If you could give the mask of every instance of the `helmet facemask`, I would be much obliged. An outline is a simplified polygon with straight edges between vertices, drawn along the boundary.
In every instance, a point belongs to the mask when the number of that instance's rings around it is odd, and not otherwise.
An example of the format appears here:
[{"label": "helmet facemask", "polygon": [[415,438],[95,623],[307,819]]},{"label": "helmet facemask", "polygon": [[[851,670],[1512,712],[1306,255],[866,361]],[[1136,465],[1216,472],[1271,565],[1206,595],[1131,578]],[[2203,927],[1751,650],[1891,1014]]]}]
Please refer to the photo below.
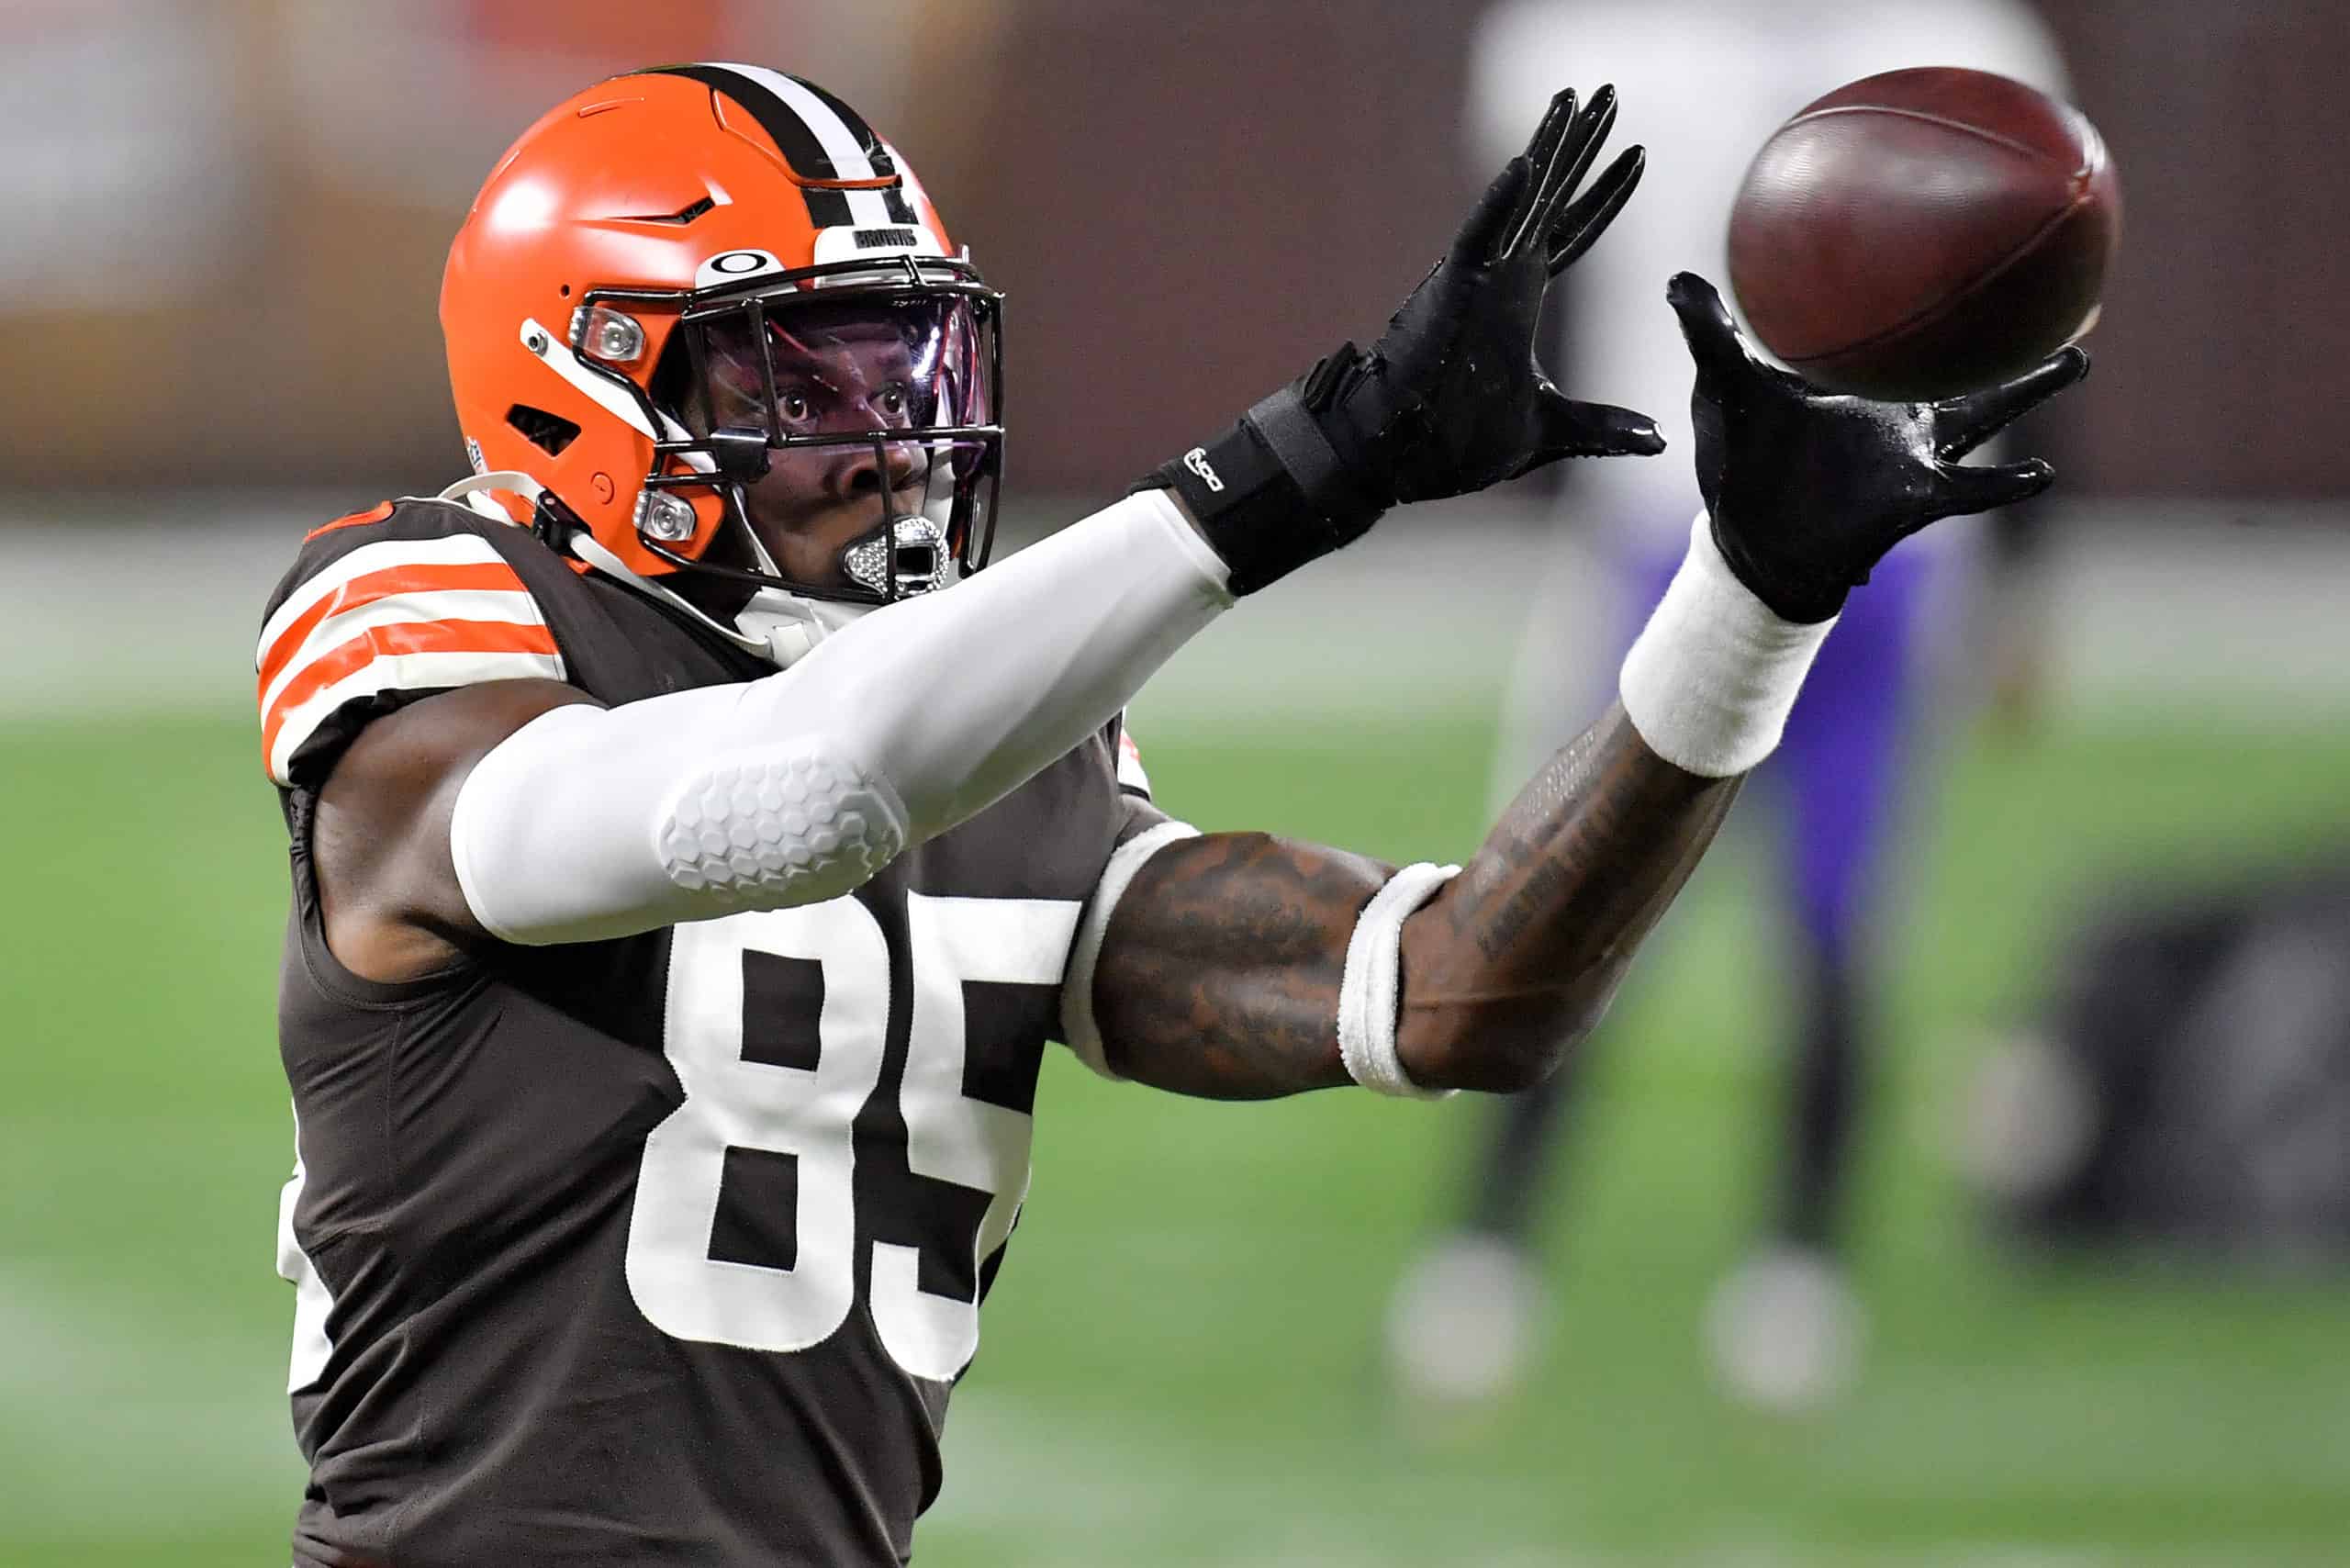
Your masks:
[{"label": "helmet facemask", "polygon": [[[999,299],[964,263],[907,259],[814,267],[687,296],[650,386],[656,427],[664,431],[637,513],[639,539],[649,552],[680,568],[812,598],[879,604],[940,588],[985,566],[991,544],[1001,465]],[[688,557],[677,544],[695,530],[688,499],[697,494],[718,496],[725,513],[724,543]],[[581,312],[586,331],[602,300],[591,292]]]}]

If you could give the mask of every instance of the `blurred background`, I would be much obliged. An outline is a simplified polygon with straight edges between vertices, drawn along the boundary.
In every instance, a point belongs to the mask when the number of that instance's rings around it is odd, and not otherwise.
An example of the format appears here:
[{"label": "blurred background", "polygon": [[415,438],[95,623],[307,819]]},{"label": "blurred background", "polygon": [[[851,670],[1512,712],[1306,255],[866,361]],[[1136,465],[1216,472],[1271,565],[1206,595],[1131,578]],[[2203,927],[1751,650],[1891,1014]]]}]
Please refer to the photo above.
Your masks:
[{"label": "blurred background", "polygon": [[[1425,1240],[1474,1204],[1481,1110],[1326,1095],[1268,1108],[1192,1105],[1048,1064],[1031,1203],[949,1428],[946,1491],[916,1539],[930,1564],[2350,1562],[2350,485],[2337,425],[2350,400],[2350,204],[2335,105],[2350,12],[2330,0],[2046,0],[2039,17],[2121,169],[2128,214],[2087,386],[2024,435],[2065,476],[2020,543],[1965,523],[1920,633],[1933,674],[1874,918],[1867,1085],[1838,1253],[1868,1326],[1850,1385],[1790,1415],[1735,1399],[1704,1350],[1708,1300],[1762,1222],[1775,1168],[1789,971],[1769,845],[1743,820],[1701,869],[1585,1069],[1567,1177],[1527,1242],[1545,1286],[1518,1376],[1472,1400],[1414,1397],[1390,1372],[1389,1294]],[[776,1],[0,0],[0,1563],[275,1562],[301,1479],[282,1393],[292,1302],[271,1260],[292,1135],[273,1041],[284,835],[257,758],[249,651],[261,604],[308,527],[463,472],[433,309],[445,244],[498,152],[549,104],[605,73],[656,61],[740,57],[822,80],[891,137],[1008,304],[1011,543],[1074,518],[1346,337],[1373,335],[1487,176],[1497,67],[1590,87],[1574,50],[1505,42],[1531,3],[960,0],[867,6]],[[1577,493],[1534,485],[1393,517],[1366,542],[1225,621],[1145,693],[1134,719],[1162,804],[1204,827],[1269,827],[1399,858],[1461,858],[1480,838],[1529,619],[1596,712],[1621,614]],[[1553,343],[1580,396],[1633,400],[1571,315]],[[1804,28],[1814,6],[1656,7],[1695,52],[1725,15]],[[1772,119],[1852,75],[1826,58]],[[1539,6],[1565,40],[1583,6]]]}]

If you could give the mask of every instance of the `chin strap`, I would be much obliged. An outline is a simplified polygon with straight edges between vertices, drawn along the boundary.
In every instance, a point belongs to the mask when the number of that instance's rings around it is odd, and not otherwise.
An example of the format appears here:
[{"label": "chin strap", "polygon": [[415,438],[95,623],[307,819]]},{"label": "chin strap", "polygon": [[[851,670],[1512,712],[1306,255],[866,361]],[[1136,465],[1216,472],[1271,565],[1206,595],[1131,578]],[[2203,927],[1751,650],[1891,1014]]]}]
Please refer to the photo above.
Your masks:
[{"label": "chin strap", "polygon": [[[571,529],[565,544],[576,558],[636,592],[668,606],[739,647],[767,658],[779,668],[789,668],[826,637],[861,616],[870,607],[808,599],[770,588],[758,589],[729,627],[672,589],[634,571],[585,528]],[[535,478],[519,471],[497,471],[464,477],[439,492],[437,499],[460,501],[482,515],[511,523],[511,514],[491,497],[498,493],[514,495],[535,508],[547,491]]]},{"label": "chin strap", "polygon": [[876,607],[800,597],[777,588],[760,588],[735,617],[736,626],[761,642],[778,668],[789,668],[827,637],[865,615]]},{"label": "chin strap", "polygon": [[512,524],[515,521],[506,509],[491,498],[498,493],[513,495],[535,509],[546,487],[527,473],[508,470],[473,474],[452,483],[437,493],[435,498],[445,501],[460,501],[480,515]]},{"label": "chin strap", "polygon": [[642,595],[675,609],[738,646],[763,655],[769,651],[766,641],[746,634],[716,620],[671,589],[636,573],[585,529],[574,528],[565,541],[566,547],[577,559]]}]

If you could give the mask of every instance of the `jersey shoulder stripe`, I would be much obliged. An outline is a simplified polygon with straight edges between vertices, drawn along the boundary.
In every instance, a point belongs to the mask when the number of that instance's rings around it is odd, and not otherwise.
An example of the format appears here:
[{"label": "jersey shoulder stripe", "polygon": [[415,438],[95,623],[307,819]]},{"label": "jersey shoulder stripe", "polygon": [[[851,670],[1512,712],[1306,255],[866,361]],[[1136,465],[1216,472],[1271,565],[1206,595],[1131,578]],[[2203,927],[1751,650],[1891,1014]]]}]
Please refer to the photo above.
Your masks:
[{"label": "jersey shoulder stripe", "polygon": [[482,681],[523,678],[565,679],[565,662],[553,631],[520,574],[486,531],[508,526],[435,506],[437,516],[403,520],[404,508],[356,515],[309,535],[297,567],[263,628],[254,656],[265,768],[281,788],[314,781],[369,717],[423,694]]}]

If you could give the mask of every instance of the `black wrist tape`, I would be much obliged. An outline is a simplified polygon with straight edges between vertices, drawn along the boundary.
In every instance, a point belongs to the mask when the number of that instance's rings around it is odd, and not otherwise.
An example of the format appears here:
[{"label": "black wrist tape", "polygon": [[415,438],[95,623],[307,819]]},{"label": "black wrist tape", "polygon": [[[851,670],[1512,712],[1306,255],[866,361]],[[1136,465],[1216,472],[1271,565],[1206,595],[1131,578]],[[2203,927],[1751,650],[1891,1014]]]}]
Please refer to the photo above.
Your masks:
[{"label": "black wrist tape", "polygon": [[1362,534],[1385,509],[1357,484],[1311,412],[1293,390],[1284,389],[1263,400],[1222,435],[1157,468],[1136,487],[1171,487],[1181,496],[1207,541],[1230,567],[1230,587],[1237,595],[1250,593]]}]

